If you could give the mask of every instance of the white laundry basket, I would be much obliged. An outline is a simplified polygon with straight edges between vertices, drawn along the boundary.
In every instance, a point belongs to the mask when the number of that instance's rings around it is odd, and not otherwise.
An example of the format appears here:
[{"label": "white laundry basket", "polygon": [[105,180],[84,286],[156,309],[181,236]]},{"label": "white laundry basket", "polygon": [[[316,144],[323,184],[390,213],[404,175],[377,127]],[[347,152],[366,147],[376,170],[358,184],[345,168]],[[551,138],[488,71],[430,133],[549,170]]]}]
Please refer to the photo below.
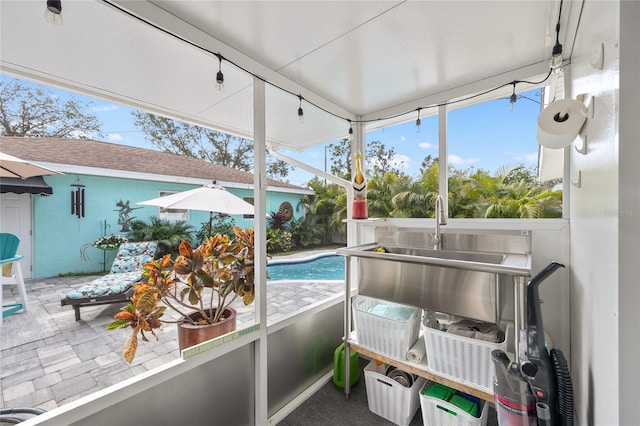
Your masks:
[{"label": "white laundry basket", "polygon": [[[353,301],[354,324],[357,335],[358,344],[400,360],[406,360],[407,353],[418,339],[422,310],[415,307],[364,296],[356,296]],[[389,313],[393,317],[384,317],[385,312]]]},{"label": "white laundry basket", "polygon": [[413,384],[410,388],[404,386],[395,380],[385,375],[386,370],[389,366],[386,364],[377,365],[374,360],[364,368],[368,406],[370,411],[400,426],[407,426],[413,418],[420,404],[419,391],[427,379],[415,376]]},{"label": "white laundry basket", "polygon": [[503,343],[494,343],[449,333],[428,327],[422,324],[428,363],[430,369],[444,376],[488,393],[493,393],[493,379],[495,372],[495,367],[491,358],[491,352],[496,349],[507,351],[507,338],[510,326],[506,326],[505,337]]}]

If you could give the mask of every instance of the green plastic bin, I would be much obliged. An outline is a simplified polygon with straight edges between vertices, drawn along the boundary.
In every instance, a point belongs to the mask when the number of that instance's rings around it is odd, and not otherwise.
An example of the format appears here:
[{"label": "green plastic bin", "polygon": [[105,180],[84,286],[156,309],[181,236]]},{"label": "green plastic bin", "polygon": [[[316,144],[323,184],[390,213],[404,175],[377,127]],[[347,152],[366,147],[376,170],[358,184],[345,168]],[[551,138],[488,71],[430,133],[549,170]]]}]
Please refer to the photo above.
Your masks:
[{"label": "green plastic bin", "polygon": [[[345,383],[344,373],[345,369],[345,347],[343,342],[334,352],[334,371],[333,380],[336,386],[344,389]],[[357,352],[350,350],[350,386],[354,385],[359,381],[360,375],[359,361]]]}]

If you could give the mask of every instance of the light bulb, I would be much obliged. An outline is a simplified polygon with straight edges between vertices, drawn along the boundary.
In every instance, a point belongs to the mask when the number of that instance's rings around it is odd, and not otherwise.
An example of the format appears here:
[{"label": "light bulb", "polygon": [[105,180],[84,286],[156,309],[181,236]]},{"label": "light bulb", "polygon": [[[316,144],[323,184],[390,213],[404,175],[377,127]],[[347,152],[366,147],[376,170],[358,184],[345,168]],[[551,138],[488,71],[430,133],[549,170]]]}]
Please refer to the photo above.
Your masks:
[{"label": "light bulb", "polygon": [[415,125],[416,123],[416,133],[420,133],[421,127],[421,123],[420,114],[421,108],[418,108],[418,115]]},{"label": "light bulb", "polygon": [[217,88],[220,92],[224,91],[224,76],[221,70],[222,56],[219,54],[215,55],[218,57],[219,61],[219,69],[216,75],[216,80]]},{"label": "light bulb", "polygon": [[516,88],[516,83],[513,83],[513,91],[510,97],[510,111],[513,111],[514,109],[515,104],[517,100],[517,96],[515,92]]},{"label": "light bulb", "polygon": [[[562,64],[563,60],[561,46],[560,48],[560,52],[557,54],[554,53],[551,58],[550,63],[550,68],[555,69],[559,68]],[[555,47],[554,50],[555,52]]]},{"label": "light bulb", "polygon": [[298,110],[298,115],[299,121],[301,124],[304,123],[304,112],[302,106],[302,96],[300,95],[298,95],[300,102]]},{"label": "light bulb", "polygon": [[54,26],[61,26],[63,22],[62,15],[61,16],[62,9],[61,0],[47,0],[47,5],[44,14],[44,18],[47,23]]},{"label": "light bulb", "polygon": [[561,44],[559,43],[560,19],[560,15],[558,22],[556,25],[556,39],[555,44],[552,50],[552,56],[550,62],[550,68],[555,69],[561,66],[563,61],[562,54],[563,49]]},{"label": "light bulb", "polygon": [[218,91],[224,91],[224,76],[222,72],[220,71],[218,71],[216,76],[216,80],[217,86]]}]

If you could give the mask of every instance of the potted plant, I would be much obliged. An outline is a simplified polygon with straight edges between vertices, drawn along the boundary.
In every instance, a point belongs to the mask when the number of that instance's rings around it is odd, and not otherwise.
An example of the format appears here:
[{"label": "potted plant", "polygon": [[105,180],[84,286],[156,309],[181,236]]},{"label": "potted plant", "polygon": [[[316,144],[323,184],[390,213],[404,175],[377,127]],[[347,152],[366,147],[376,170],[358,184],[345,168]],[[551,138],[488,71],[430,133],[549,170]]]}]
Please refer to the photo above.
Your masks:
[{"label": "potted plant", "polygon": [[[107,329],[132,327],[132,333],[124,343],[123,356],[129,363],[134,359],[138,343],[138,334],[143,341],[148,341],[147,332],[158,338],[154,331],[166,322],[178,323],[179,346],[181,350],[185,348],[235,330],[236,311],[229,306],[239,296],[246,306],[253,302],[255,293],[254,280],[254,233],[252,229],[244,229],[234,226],[234,238],[219,234],[209,237],[195,249],[186,240],[179,245],[179,254],[174,261],[170,254],[146,264],[144,275],[149,280],[135,285],[131,303],[117,313]],[[177,321],[161,320],[166,308],[173,309],[181,316]]]},{"label": "potted plant", "polygon": [[84,244],[81,249],[81,257],[83,261],[88,260],[88,256],[85,251],[90,247],[95,247],[99,249],[104,251],[117,250],[121,244],[124,244],[128,242],[128,238],[115,234],[100,237],[91,243]]}]

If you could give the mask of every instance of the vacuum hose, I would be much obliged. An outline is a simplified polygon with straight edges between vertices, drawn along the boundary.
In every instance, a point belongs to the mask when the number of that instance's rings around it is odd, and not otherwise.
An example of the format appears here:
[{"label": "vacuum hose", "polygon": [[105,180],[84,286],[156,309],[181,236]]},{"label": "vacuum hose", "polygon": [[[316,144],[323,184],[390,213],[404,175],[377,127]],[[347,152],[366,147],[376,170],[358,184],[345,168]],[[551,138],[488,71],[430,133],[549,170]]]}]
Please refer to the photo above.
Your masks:
[{"label": "vacuum hose", "polygon": [[42,414],[46,412],[45,410],[39,408],[29,407],[19,407],[15,408],[0,408],[0,424],[17,424],[25,421],[28,419],[25,417],[15,415],[17,414],[23,414],[38,415]]},{"label": "vacuum hose", "polygon": [[567,361],[562,351],[556,348],[549,350],[557,380],[557,389],[558,395],[557,399],[559,418],[561,426],[573,426],[574,418],[573,420],[574,411],[572,382]]}]

